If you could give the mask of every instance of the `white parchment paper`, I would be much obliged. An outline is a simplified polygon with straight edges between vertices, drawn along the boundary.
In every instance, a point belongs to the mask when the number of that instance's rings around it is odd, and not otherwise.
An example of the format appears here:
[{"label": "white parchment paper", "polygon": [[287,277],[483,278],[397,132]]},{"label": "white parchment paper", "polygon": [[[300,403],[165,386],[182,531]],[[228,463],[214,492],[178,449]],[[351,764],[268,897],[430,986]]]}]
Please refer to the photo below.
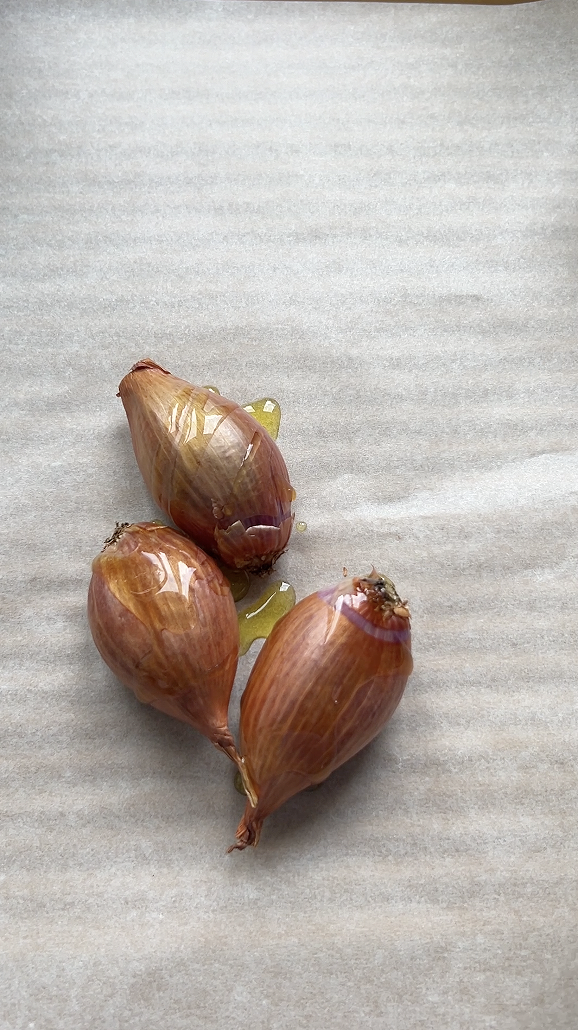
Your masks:
[{"label": "white parchment paper", "polygon": [[[3,197],[2,570],[3,943],[1,1026],[10,1030],[347,1030],[572,1030],[576,1025],[576,709],[578,438],[576,413],[578,8],[572,0],[503,7],[356,3],[12,0],[1,5],[0,68],[3,121],[0,180]],[[132,363],[147,354],[179,375],[245,402],[270,394],[282,405],[281,445],[297,491],[296,518],[307,523],[277,568],[302,596],[374,563],[390,575],[413,609],[415,673],[387,731],[316,792],[295,797],[267,821],[258,850],[226,856],[243,806],[226,760],[195,732],[143,706],[110,675],[92,644],[84,612],[91,562],[116,521],[158,517],[137,470],[116,385]],[[258,645],[240,662],[230,720],[236,728],[239,699]]]}]

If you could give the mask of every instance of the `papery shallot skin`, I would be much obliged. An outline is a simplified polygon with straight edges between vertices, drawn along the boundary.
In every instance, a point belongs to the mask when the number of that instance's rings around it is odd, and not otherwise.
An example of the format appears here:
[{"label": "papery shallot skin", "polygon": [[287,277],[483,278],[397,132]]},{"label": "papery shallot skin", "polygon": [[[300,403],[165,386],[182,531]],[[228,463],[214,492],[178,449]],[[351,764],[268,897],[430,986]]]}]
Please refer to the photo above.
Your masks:
[{"label": "papery shallot skin", "polygon": [[238,756],[227,722],[228,706],[238,661],[239,635],[236,610],[228,583],[212,559],[181,533],[157,523],[144,522],[119,526],[93,563],[88,598],[88,619],[95,644],[105,662],[122,682],[134,692],[139,700],[192,725],[237,762]]},{"label": "papery shallot skin", "polygon": [[185,532],[209,552],[219,557],[227,565],[252,571],[266,571],[286,548],[293,525],[291,506],[294,495],[283,458],[276,444],[263,427],[239,405],[206,388],[196,387],[166,371],[147,357],[136,363],[120,383],[119,393],[127,415],[135,453],[141,473],[156,503]]},{"label": "papery shallot skin", "polygon": [[258,656],[241,701],[240,746],[248,776],[259,799],[256,808],[247,803],[232,850],[258,844],[263,820],[294,794],[327,778],[333,771],[363,748],[378,734],[397,707],[413,667],[411,653],[410,614],[389,580],[373,570],[369,577],[348,579],[337,587],[308,596],[278,622]]}]

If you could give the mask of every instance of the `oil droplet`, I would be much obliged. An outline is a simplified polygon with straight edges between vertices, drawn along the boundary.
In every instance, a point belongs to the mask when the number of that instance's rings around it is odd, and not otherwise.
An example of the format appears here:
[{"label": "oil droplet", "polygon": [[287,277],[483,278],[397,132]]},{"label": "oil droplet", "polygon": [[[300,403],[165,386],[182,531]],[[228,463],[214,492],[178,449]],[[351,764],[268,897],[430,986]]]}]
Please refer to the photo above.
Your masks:
[{"label": "oil droplet", "polygon": [[268,637],[278,620],[285,614],[292,609],[295,603],[295,591],[291,585],[283,581],[277,581],[269,586],[254,604],[241,611],[238,616],[240,639],[240,655],[244,655],[255,640]]},{"label": "oil droplet", "polygon": [[248,593],[250,586],[250,576],[244,569],[234,569],[229,567],[217,560],[216,563],[224,575],[228,580],[233,598],[235,602],[240,601]]},{"label": "oil droplet", "polygon": [[298,532],[302,533],[306,531],[307,529],[307,523],[302,521],[296,523],[295,527]]},{"label": "oil droplet", "polygon": [[272,398],[267,397],[249,403],[244,406],[244,410],[248,411],[266,430],[275,441],[278,436],[281,418],[281,408],[277,401]]},{"label": "oil droplet", "polygon": [[220,395],[220,391],[216,386],[210,385],[206,385],[202,388],[204,389],[214,393]]}]

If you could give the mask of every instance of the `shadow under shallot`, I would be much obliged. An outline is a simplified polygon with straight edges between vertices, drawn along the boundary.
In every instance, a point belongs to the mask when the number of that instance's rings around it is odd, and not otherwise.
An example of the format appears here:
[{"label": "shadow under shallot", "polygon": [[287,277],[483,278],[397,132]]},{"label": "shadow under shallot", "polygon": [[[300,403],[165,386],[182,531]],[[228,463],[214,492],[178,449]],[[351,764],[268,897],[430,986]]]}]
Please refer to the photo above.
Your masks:
[{"label": "shadow under shallot", "polygon": [[[395,727],[387,727],[375,740],[337,770],[316,789],[303,791],[295,795],[265,820],[258,846],[229,856],[229,861],[257,863],[260,868],[274,869],[280,863],[285,864],[289,852],[333,850],[349,837],[354,839],[358,831],[358,812],[365,821],[369,818],[373,806],[379,798],[381,818],[388,816],[384,806],[384,791],[389,803],[395,808],[399,785],[398,779],[400,762],[395,750]],[[388,779],[396,780],[396,790],[387,791]],[[372,802],[372,784],[376,785]],[[243,810],[240,804],[238,808],[240,818]],[[232,829],[231,844],[235,839]]]}]

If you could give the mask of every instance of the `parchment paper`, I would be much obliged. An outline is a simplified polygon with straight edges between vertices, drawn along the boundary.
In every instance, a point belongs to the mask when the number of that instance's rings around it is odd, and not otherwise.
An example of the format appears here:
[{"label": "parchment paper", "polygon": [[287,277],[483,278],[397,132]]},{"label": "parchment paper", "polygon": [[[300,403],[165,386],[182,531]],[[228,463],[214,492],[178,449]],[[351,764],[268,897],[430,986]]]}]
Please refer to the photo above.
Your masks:
[{"label": "parchment paper", "polygon": [[[578,8],[572,0],[503,7],[350,3],[24,0],[3,3],[0,37],[4,129],[0,173],[4,204],[2,585],[4,982],[1,1026],[10,1030],[347,1030],[572,1030],[576,1025],[576,722],[578,437],[576,416]],[[117,521],[159,517],[136,468],[116,385],[134,361],[147,354],[178,374],[244,402],[272,394],[282,405],[281,445],[297,492],[296,518],[307,523],[276,569],[303,596],[375,563],[390,575],[413,610],[415,673],[386,732],[316,792],[297,796],[266,822],[259,849],[226,856],[242,809],[228,762],[194,731],[142,706],[110,674],[92,644],[84,611],[91,562]],[[240,662],[230,718],[236,730],[239,698],[259,646]]]}]

